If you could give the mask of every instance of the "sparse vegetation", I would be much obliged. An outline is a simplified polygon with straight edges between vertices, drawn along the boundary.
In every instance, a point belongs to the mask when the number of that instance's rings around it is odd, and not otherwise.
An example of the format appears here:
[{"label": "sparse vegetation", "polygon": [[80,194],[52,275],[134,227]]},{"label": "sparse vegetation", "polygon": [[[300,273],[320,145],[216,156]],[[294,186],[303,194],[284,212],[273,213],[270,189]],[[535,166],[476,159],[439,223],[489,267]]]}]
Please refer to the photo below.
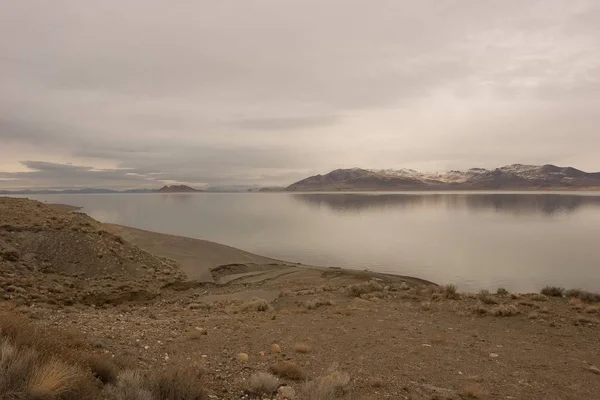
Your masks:
[{"label": "sparse vegetation", "polygon": [[494,307],[491,311],[493,315],[498,316],[505,317],[517,315],[521,312],[519,310],[516,306],[512,305],[498,305],[500,306]]},{"label": "sparse vegetation", "polygon": [[530,296],[531,300],[535,301],[542,302],[548,301],[548,297],[542,294],[533,294]]},{"label": "sparse vegetation", "polygon": [[565,289],[561,287],[551,286],[547,286],[542,289],[540,293],[543,295],[550,297],[562,297],[564,292],[565,292]]},{"label": "sparse vegetation", "polygon": [[383,291],[383,286],[374,280],[369,281],[355,284],[348,286],[347,291],[348,294],[353,297],[359,297],[362,295],[370,293],[375,292]]},{"label": "sparse vegetation", "polygon": [[493,304],[498,304],[498,302],[488,290],[481,290],[478,294],[478,298],[482,303],[490,305]]},{"label": "sparse vegetation", "polygon": [[508,290],[502,287],[500,288],[498,288],[496,294],[500,296],[505,296],[509,294]]},{"label": "sparse vegetation", "polygon": [[293,380],[302,380],[306,378],[306,373],[296,364],[290,361],[280,361],[273,365],[269,368],[270,372],[282,378]]},{"label": "sparse vegetation", "polygon": [[441,287],[441,292],[444,297],[448,299],[460,299],[460,295],[457,291],[457,289],[456,285],[450,284]]},{"label": "sparse vegetation", "polygon": [[565,296],[572,298],[577,298],[584,302],[589,303],[600,303],[600,294],[582,290],[580,289],[571,289],[564,292]]},{"label": "sparse vegetation", "polygon": [[307,382],[304,384],[301,390],[301,398],[308,400],[328,400],[340,398],[342,396],[347,392],[350,381],[350,377],[346,372],[334,371],[326,376],[313,381]]},{"label": "sparse vegetation", "polygon": [[479,304],[472,309],[472,310],[474,314],[482,316],[485,315],[487,315],[489,312],[487,308]]},{"label": "sparse vegetation", "polygon": [[279,386],[279,382],[278,378],[271,374],[266,372],[257,372],[252,375],[249,379],[248,384],[248,392],[258,395],[271,395],[276,391]]},{"label": "sparse vegetation", "polygon": [[306,309],[311,310],[316,309],[320,307],[326,306],[330,306],[335,304],[332,300],[328,300],[319,298],[301,303]]},{"label": "sparse vegetation", "polygon": [[86,363],[90,368],[94,376],[98,379],[105,384],[114,384],[117,380],[119,372],[119,367],[110,360],[108,358],[95,355],[87,356]]},{"label": "sparse vegetation", "polygon": [[200,379],[201,373],[193,369],[173,369],[152,377],[151,391],[156,399],[165,400],[203,400],[207,399],[202,385]]},{"label": "sparse vegetation", "polygon": [[244,302],[240,307],[240,311],[247,312],[262,312],[271,311],[272,307],[270,303],[264,299],[257,298]]}]

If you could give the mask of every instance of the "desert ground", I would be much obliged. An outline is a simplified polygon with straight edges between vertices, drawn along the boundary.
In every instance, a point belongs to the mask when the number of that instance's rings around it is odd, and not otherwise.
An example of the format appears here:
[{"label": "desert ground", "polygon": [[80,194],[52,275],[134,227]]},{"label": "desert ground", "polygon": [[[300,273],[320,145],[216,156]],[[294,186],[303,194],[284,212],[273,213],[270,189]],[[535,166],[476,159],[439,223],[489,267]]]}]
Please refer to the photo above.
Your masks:
[{"label": "desert ground", "polygon": [[[0,382],[0,399],[105,399],[109,400],[266,399],[313,400],[348,399],[600,399],[600,295],[582,291],[547,288],[541,293],[511,293],[509,288],[499,288],[498,292],[458,293],[453,285],[440,285],[415,278],[310,266],[270,259],[215,243],[100,223],[73,209],[22,199],[0,198]],[[63,374],[48,372],[56,365],[63,365]],[[15,378],[16,365],[23,371]]]}]

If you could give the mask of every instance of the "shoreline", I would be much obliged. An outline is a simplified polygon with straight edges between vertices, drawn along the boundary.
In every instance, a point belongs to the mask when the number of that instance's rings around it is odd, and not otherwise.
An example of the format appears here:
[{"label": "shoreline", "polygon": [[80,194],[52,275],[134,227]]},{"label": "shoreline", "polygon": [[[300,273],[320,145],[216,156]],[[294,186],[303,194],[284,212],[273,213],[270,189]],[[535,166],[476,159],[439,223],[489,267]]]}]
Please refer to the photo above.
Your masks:
[{"label": "shoreline", "polygon": [[[180,264],[183,271],[191,281],[202,283],[216,283],[220,281],[214,278],[213,272],[234,267],[245,272],[238,272],[238,274],[257,275],[258,272],[272,272],[275,267],[284,268],[291,268],[318,271],[322,273],[331,272],[341,273],[351,276],[378,279],[384,281],[403,281],[413,284],[438,286],[438,284],[418,277],[343,268],[308,265],[266,257],[223,244],[206,240],[160,233],[116,224],[101,223],[109,232],[122,237],[127,241],[154,255],[169,258]],[[274,268],[265,268],[267,266]]]}]

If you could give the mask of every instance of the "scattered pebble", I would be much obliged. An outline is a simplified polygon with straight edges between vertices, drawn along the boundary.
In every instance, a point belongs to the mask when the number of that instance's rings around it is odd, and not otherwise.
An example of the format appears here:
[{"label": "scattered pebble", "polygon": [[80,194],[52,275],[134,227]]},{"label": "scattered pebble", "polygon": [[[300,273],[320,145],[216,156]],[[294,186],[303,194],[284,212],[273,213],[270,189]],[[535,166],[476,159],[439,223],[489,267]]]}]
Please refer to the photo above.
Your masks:
[{"label": "scattered pebble", "polygon": [[238,353],[236,359],[241,362],[245,362],[249,361],[249,355],[246,353]]},{"label": "scattered pebble", "polygon": [[498,358],[499,356],[499,354],[495,353],[491,353],[490,352],[489,357],[494,358]]},{"label": "scattered pebble", "polygon": [[272,344],[271,348],[271,352],[274,353],[281,353],[282,351],[280,345],[276,344]]},{"label": "scattered pebble", "polygon": [[594,373],[600,375],[600,368],[596,367],[598,366],[593,365],[589,367],[589,370]]}]

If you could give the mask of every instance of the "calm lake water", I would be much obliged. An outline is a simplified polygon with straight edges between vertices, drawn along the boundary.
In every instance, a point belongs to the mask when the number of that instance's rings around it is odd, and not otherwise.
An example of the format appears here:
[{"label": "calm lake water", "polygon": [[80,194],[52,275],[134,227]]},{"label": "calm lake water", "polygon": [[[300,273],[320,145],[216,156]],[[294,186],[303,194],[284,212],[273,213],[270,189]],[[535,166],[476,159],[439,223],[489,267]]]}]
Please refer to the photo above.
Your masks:
[{"label": "calm lake water", "polygon": [[160,232],[211,240],[270,257],[314,265],[335,266],[411,275],[439,283],[455,283],[463,290],[495,289],[502,286],[515,291],[534,291],[547,284],[600,291],[600,193],[467,193],[408,193],[312,194],[268,193],[227,194],[203,193],[194,194],[45,195],[29,197],[48,202],[76,205],[95,219]]}]

